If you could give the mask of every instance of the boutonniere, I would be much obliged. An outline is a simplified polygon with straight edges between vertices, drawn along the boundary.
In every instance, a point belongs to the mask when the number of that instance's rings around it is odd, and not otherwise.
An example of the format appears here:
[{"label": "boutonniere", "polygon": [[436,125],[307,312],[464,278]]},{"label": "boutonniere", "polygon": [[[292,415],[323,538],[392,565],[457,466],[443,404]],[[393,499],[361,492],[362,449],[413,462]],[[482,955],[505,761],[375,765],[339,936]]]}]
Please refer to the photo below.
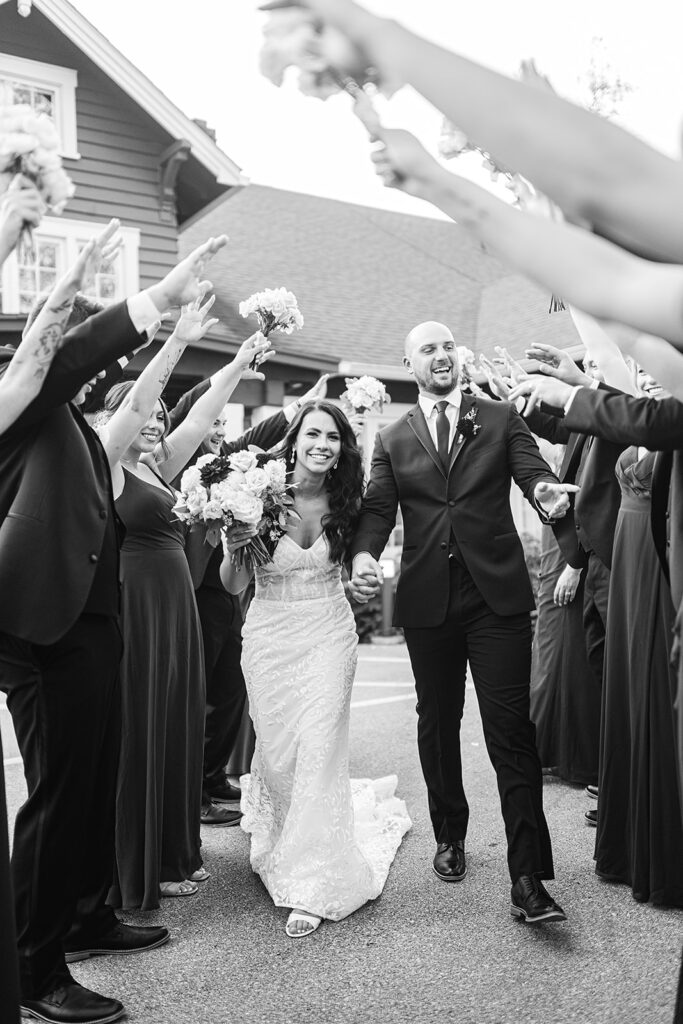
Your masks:
[{"label": "boutonniere", "polygon": [[461,416],[457,423],[456,432],[459,440],[465,440],[476,435],[481,429],[481,425],[475,422],[478,412],[478,408],[475,403],[466,415]]}]

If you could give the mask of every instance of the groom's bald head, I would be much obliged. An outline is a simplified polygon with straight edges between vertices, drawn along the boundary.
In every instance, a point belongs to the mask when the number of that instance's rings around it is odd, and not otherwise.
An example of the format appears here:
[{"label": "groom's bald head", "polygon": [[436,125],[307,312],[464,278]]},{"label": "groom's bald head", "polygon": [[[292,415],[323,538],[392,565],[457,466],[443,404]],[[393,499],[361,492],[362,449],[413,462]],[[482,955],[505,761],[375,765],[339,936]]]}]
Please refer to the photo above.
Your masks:
[{"label": "groom's bald head", "polygon": [[452,333],[446,325],[436,321],[426,321],[415,326],[408,334],[405,339],[404,346],[404,356],[410,360],[415,349],[423,343],[440,340],[447,340],[454,341]]}]

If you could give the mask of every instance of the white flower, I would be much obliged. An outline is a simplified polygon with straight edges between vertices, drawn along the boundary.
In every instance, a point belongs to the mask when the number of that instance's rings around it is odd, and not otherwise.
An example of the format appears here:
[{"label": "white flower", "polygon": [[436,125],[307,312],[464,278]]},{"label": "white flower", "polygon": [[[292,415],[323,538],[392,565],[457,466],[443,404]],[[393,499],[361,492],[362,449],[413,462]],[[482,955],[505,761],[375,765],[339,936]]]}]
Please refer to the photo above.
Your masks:
[{"label": "white flower", "polygon": [[229,462],[231,469],[240,471],[245,473],[257,466],[257,459],[255,454],[248,450],[240,450],[229,455]]},{"label": "white flower", "polygon": [[198,486],[186,493],[185,502],[186,506],[191,515],[200,515],[203,507],[208,499],[207,489],[202,486]]},{"label": "white flower", "polygon": [[206,465],[214,461],[219,456],[214,453],[208,453],[199,457],[196,462],[195,466],[200,469]]},{"label": "white flower", "polygon": [[375,409],[381,410],[384,404],[390,403],[390,398],[383,383],[375,378],[367,375],[357,378],[347,378],[345,381],[347,388],[342,397],[346,399],[356,411],[362,410],[367,411]]},{"label": "white flower", "polygon": [[234,496],[239,491],[231,482],[230,478],[234,474],[229,474],[226,479],[211,485],[210,492],[210,496],[211,500],[217,502],[225,513],[231,510]]},{"label": "white flower", "polygon": [[236,520],[242,523],[255,525],[259,523],[263,514],[263,505],[262,501],[249,491],[241,490],[234,493],[230,510],[233,514]]},{"label": "white flower", "polygon": [[187,493],[201,485],[201,474],[198,465],[196,464],[187,469],[181,477],[180,488],[183,493]]},{"label": "white flower", "polygon": [[263,468],[252,468],[245,473],[245,487],[252,493],[260,498],[266,489],[269,483],[269,477]]},{"label": "white flower", "polygon": [[285,488],[287,470],[285,462],[280,459],[272,459],[265,464],[264,469],[268,477],[270,485],[277,491],[281,491]]},{"label": "white flower", "polygon": [[223,510],[219,502],[214,500],[207,501],[202,510],[202,516],[205,521],[214,520],[222,520],[223,516]]}]

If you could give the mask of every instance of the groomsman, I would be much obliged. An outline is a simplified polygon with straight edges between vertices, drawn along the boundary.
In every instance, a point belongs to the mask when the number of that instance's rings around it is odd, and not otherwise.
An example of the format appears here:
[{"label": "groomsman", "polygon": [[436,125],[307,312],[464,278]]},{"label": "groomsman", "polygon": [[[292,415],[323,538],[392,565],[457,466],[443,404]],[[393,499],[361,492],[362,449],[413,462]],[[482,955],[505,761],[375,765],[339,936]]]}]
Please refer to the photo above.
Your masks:
[{"label": "groomsman", "polygon": [[[226,242],[212,239],[176,267],[161,283],[90,318],[70,332],[68,341],[56,356],[39,395],[0,439],[0,688],[5,690],[24,764],[28,796],[16,819],[12,865],[15,899],[22,1010],[45,1021],[66,1024],[118,1020],[125,1012],[122,1004],[76,984],[65,964],[95,955],[133,953],[157,947],[169,940],[165,927],[138,927],[121,924],[105,902],[113,871],[114,802],[120,727],[118,664],[120,656],[118,550],[122,527],[115,513],[107,458],[98,439],[77,408],[100,371],[141,344],[140,334],[168,308],[193,299],[199,292],[198,276],[206,259]],[[11,353],[0,349],[0,374],[5,370]]]}]

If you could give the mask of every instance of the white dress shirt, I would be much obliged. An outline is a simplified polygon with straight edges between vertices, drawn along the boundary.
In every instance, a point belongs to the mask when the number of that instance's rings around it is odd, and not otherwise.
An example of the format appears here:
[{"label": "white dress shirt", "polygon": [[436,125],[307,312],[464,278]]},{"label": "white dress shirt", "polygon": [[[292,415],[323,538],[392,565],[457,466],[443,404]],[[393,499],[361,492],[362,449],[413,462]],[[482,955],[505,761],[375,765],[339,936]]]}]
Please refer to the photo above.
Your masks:
[{"label": "white dress shirt", "polygon": [[450,394],[433,398],[422,394],[418,396],[418,403],[424,414],[434,447],[438,450],[437,431],[437,423],[438,411],[436,407],[437,403],[445,400],[448,404],[446,415],[450,424],[449,439],[449,452],[452,446],[458,421],[460,417],[461,393],[460,388],[455,388]]}]

